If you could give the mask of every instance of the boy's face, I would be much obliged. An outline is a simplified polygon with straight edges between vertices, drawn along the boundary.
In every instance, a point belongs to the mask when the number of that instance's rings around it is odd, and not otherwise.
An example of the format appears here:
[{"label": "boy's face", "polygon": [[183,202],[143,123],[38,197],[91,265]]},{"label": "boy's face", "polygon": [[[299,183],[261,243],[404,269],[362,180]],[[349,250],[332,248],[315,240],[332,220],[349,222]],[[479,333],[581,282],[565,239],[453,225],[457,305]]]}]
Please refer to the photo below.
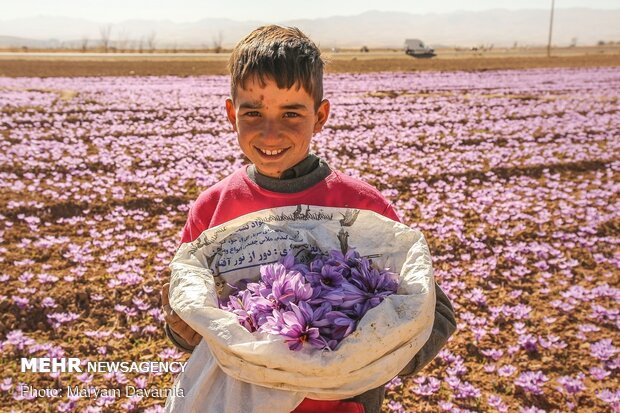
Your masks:
[{"label": "boy's face", "polygon": [[226,109],[229,121],[238,135],[238,141],[243,152],[263,175],[279,178],[282,172],[298,163],[308,155],[310,141],[313,134],[320,131],[328,118],[330,106],[328,100],[323,100],[316,112],[313,98],[301,86],[298,90],[295,85],[289,89],[279,89],[276,83],[267,77],[264,87],[257,78],[253,77],[246,82],[245,87],[237,89],[235,102],[228,98],[226,102]]}]

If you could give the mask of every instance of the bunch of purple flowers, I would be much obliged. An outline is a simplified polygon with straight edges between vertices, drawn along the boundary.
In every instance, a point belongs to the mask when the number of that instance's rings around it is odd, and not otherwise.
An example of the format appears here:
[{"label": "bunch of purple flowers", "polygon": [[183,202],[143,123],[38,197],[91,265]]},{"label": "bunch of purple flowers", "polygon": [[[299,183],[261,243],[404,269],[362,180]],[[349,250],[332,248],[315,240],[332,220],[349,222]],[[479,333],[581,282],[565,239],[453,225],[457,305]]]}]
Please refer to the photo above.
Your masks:
[{"label": "bunch of purple flowers", "polygon": [[398,287],[398,275],[386,269],[376,269],[370,260],[352,249],[343,254],[338,251],[316,254],[309,264],[301,263],[290,253],[275,263],[260,266],[260,279],[256,282],[241,282],[236,293],[230,295],[228,300],[219,306],[237,315],[241,325],[251,332],[258,331],[282,336],[291,350],[300,351],[305,343],[319,349],[335,350],[343,339],[354,331],[358,323],[367,311],[382,302],[384,298],[396,292]]}]

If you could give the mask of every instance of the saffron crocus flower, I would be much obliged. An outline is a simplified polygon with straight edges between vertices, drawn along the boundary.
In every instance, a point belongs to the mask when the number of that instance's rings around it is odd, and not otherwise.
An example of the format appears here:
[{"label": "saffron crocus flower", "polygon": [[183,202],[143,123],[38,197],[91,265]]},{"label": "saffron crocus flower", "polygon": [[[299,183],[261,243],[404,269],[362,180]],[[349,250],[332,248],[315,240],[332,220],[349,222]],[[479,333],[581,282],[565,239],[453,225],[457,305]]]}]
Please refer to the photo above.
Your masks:
[{"label": "saffron crocus flower", "polygon": [[559,391],[563,391],[567,393],[572,395],[576,394],[585,390],[585,386],[582,381],[584,375],[581,374],[576,377],[564,376],[558,377],[557,381],[561,386],[556,387]]},{"label": "saffron crocus flower", "polygon": [[612,373],[600,367],[594,366],[589,369],[589,372],[592,377],[597,380],[603,380]]},{"label": "saffron crocus flower", "polygon": [[280,263],[273,263],[269,264],[260,266],[260,270],[261,280],[266,287],[271,287],[276,280],[286,277],[287,271],[286,267]]},{"label": "saffron crocus flower", "polygon": [[357,304],[363,303],[369,298],[367,293],[348,281],[343,286],[343,301],[341,305],[342,308],[353,308]]},{"label": "saffron crocus flower", "polygon": [[301,274],[297,272],[292,272],[281,276],[273,282],[272,289],[272,296],[279,304],[286,308],[292,303],[296,303],[302,300],[306,300],[312,298],[313,292],[311,285],[305,282],[305,280]]},{"label": "saffron crocus flower", "polygon": [[238,293],[240,294],[231,296],[229,301],[224,308],[229,311],[237,315],[240,324],[245,327],[248,331],[253,332],[257,330],[258,324],[254,314],[251,309],[252,307],[253,296],[249,290],[245,290]]},{"label": "saffron crocus flower", "polygon": [[522,388],[527,392],[537,395],[543,394],[542,386],[549,379],[544,375],[542,371],[528,371],[523,373],[513,382],[518,386]]},{"label": "saffron crocus flower", "polygon": [[352,268],[358,266],[361,260],[360,254],[353,248],[350,248],[344,255],[341,251],[335,250],[331,250],[329,254],[329,258],[328,263],[336,263],[339,265],[343,265]]},{"label": "saffron crocus flower", "polygon": [[297,262],[293,253],[289,252],[286,256],[279,261],[283,265],[287,271],[295,271],[299,272],[303,274],[309,271],[308,266],[303,263]]},{"label": "saffron crocus flower", "polygon": [[260,331],[265,333],[277,335],[281,333],[281,331],[285,324],[282,311],[278,310],[279,309],[274,309],[271,315],[267,316],[265,321],[259,328]]},{"label": "saffron crocus flower", "polygon": [[346,314],[340,311],[330,311],[326,316],[326,318],[329,322],[329,326],[325,330],[326,334],[329,338],[334,340],[341,341],[345,337],[355,330],[357,323],[356,321],[352,319]]},{"label": "saffron crocus flower", "polygon": [[[314,259],[307,265],[297,262],[291,252],[278,262],[261,266],[260,271],[260,279],[256,282],[246,279],[240,282],[235,293],[230,298],[229,302],[221,307],[236,314],[240,323],[250,331],[259,331],[284,337],[285,341],[292,350],[300,350],[305,343],[318,348],[335,349],[343,339],[354,331],[359,321],[369,309],[377,305],[387,296],[397,290],[396,275],[386,270],[380,271],[372,267],[372,261],[362,257],[355,251],[348,251],[345,255],[335,250],[326,255],[314,255]],[[238,290],[245,285],[245,290]]]},{"label": "saffron crocus flower", "polygon": [[619,351],[612,343],[612,339],[602,339],[597,342],[590,345],[590,352],[592,356],[600,360],[606,361],[613,357]]},{"label": "saffron crocus flower", "polygon": [[396,274],[386,271],[379,271],[371,266],[371,261],[367,259],[362,259],[359,266],[352,269],[350,282],[363,291],[367,292],[374,296],[375,296],[385,293],[391,294],[396,292],[398,287],[398,279]]},{"label": "saffron crocus flower", "polygon": [[320,272],[307,272],[305,275],[306,280],[314,287],[318,287],[319,286],[325,289],[333,289],[341,287],[345,279],[340,268],[329,265],[323,265]]},{"label": "saffron crocus flower", "polygon": [[280,330],[280,335],[284,336],[284,341],[288,344],[289,348],[294,351],[298,351],[302,349],[304,344],[307,343],[316,348],[324,348],[326,345],[326,341],[320,338],[319,329],[315,327],[310,326],[313,319],[313,309],[306,303],[301,301],[300,306],[291,303],[292,311],[287,311],[282,314],[282,320],[284,324]]}]

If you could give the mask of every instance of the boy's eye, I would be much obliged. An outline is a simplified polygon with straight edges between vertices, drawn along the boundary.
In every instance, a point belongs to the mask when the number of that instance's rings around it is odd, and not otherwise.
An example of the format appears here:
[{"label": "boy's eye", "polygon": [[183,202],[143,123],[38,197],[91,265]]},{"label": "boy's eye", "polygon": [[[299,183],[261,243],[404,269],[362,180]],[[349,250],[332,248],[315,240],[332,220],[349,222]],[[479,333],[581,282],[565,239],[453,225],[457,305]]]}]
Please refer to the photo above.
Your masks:
[{"label": "boy's eye", "polygon": [[286,112],[284,115],[284,117],[293,118],[301,116],[297,113],[293,112]]},{"label": "boy's eye", "polygon": [[260,116],[260,113],[257,111],[251,111],[243,114],[243,116],[249,117],[253,117]]}]

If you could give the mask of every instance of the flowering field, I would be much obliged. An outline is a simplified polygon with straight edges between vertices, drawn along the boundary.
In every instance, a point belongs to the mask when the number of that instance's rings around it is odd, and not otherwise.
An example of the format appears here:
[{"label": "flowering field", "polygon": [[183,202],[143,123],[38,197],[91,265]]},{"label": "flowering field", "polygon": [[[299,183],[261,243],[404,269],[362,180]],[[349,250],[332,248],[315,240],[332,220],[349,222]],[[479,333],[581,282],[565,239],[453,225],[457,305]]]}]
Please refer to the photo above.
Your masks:
[{"label": "flowering field", "polygon": [[[453,302],[460,326],[440,355],[416,377],[389,382],[384,412],[620,412],[620,247],[620,68],[599,69],[539,69],[514,71],[347,74],[327,76],[325,88],[333,110],[326,129],[314,138],[313,149],[332,166],[376,185],[393,203],[405,222],[423,231],[431,248],[437,280]],[[200,192],[245,163],[224,115],[223,102],[229,92],[227,77],[88,78],[0,78],[0,360],[0,405],[3,411],[160,412],[165,399],[142,393],[88,397],[36,397],[16,391],[21,382],[40,389],[79,385],[100,388],[168,388],[175,377],[169,373],[20,373],[20,357],[78,357],[84,360],[186,360],[164,337],[158,291],[169,276],[167,265],[175,252],[189,206]]]}]

